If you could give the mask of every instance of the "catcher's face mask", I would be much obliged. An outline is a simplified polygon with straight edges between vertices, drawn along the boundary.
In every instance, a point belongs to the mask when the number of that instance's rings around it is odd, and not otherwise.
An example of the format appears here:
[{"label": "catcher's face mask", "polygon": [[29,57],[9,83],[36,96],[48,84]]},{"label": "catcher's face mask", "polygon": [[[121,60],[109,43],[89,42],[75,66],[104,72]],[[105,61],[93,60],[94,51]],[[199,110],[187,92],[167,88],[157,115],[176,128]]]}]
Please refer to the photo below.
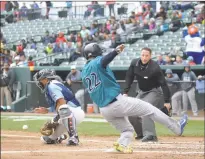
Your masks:
[{"label": "catcher's face mask", "polygon": [[36,84],[41,90],[42,91],[44,92],[47,84],[48,82],[47,83],[42,81],[44,81],[44,79],[47,79],[48,74],[49,76],[48,72],[47,72],[43,70],[42,70],[38,72],[33,76],[33,80],[34,80]]}]

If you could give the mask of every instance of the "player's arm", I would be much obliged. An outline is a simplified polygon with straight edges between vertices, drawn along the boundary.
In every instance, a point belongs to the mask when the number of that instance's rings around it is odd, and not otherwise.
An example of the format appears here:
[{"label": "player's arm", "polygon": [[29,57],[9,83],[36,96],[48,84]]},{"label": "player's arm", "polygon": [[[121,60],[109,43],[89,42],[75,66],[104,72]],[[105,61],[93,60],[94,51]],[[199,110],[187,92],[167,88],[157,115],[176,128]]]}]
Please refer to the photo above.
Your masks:
[{"label": "player's arm", "polygon": [[115,50],[102,57],[101,62],[102,67],[106,68],[106,67],[117,55],[123,51],[125,46],[122,44],[123,45],[119,45],[118,48],[117,46]]},{"label": "player's arm", "polygon": [[136,60],[135,59],[133,60],[132,61],[128,70],[126,74],[125,81],[124,95],[125,93],[126,95],[129,91],[132,84],[134,80],[134,76],[135,78],[134,73],[134,64]]}]

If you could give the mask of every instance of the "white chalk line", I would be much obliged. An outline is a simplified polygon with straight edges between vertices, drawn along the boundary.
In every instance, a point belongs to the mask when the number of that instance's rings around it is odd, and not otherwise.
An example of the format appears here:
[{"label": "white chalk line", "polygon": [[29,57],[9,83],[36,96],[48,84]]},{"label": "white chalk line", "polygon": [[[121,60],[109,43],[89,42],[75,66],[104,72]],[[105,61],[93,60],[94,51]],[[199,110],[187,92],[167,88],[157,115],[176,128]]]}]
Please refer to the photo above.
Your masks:
[{"label": "white chalk line", "polygon": [[[108,149],[82,149],[78,150],[80,149],[75,150],[74,148],[74,150],[70,149],[64,150],[55,150],[51,149],[53,150],[42,150],[26,151],[1,151],[1,154],[14,154],[31,153],[54,153],[71,152],[107,152]],[[137,150],[136,152],[136,150],[133,152],[138,153],[156,153],[177,154],[185,155],[190,154],[204,154],[204,152],[198,151],[200,152],[194,151],[190,152],[186,152],[170,151],[151,151]]]},{"label": "white chalk line", "polygon": [[[148,145],[146,144],[153,145],[159,145],[174,144],[191,144],[193,147],[193,143],[195,145],[200,145],[204,146],[204,143],[200,142],[202,143],[198,142],[157,142],[153,143],[137,143],[137,145]],[[1,134],[2,137],[12,137],[27,138],[33,138],[40,139],[40,137],[34,136],[18,135],[5,134]],[[113,143],[113,141],[97,140],[93,140],[87,139],[89,140],[84,139],[80,141],[91,142],[95,142],[106,143],[110,142]]]}]

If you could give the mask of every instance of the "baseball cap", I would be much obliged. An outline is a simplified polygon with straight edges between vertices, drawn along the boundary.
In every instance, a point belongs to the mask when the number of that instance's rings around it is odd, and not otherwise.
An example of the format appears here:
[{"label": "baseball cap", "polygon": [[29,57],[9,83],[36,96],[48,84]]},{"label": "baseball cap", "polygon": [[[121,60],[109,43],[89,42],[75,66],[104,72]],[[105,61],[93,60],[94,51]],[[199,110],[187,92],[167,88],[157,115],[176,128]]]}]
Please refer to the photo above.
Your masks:
[{"label": "baseball cap", "polygon": [[17,56],[13,59],[16,60],[20,60],[20,56]]},{"label": "baseball cap", "polygon": [[172,74],[172,70],[170,69],[166,69],[166,72],[164,73],[168,74]]},{"label": "baseball cap", "polygon": [[72,65],[74,66],[71,66],[71,70],[76,69],[76,66]]},{"label": "baseball cap", "polygon": [[191,56],[190,56],[186,59],[189,61],[193,61],[193,57]]}]

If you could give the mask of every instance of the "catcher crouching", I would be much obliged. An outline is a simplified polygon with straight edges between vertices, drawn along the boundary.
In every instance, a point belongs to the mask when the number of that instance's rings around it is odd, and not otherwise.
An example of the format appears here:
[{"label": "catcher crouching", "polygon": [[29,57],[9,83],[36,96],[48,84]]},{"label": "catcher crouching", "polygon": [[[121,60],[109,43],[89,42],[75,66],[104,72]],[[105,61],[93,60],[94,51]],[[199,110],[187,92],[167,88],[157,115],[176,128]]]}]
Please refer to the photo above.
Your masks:
[{"label": "catcher crouching", "polygon": [[[85,116],[84,112],[81,108],[80,104],[79,103],[71,91],[60,81],[58,76],[56,76],[55,72],[56,71],[47,69],[43,69],[36,73],[33,77],[33,78],[36,83],[36,84],[45,94],[46,99],[50,107],[54,107],[56,109],[57,115],[50,121],[45,123],[41,130],[40,130],[42,135],[41,139],[44,143],[49,144],[55,144],[60,143],[67,138],[67,135],[64,134],[64,132],[68,132],[68,140],[67,144],[68,146],[73,145],[75,146],[79,144],[79,137],[78,137],[76,125],[82,122]],[[48,112],[47,108],[41,107],[42,108],[37,108],[36,107],[35,112],[40,113],[46,113]]]}]

